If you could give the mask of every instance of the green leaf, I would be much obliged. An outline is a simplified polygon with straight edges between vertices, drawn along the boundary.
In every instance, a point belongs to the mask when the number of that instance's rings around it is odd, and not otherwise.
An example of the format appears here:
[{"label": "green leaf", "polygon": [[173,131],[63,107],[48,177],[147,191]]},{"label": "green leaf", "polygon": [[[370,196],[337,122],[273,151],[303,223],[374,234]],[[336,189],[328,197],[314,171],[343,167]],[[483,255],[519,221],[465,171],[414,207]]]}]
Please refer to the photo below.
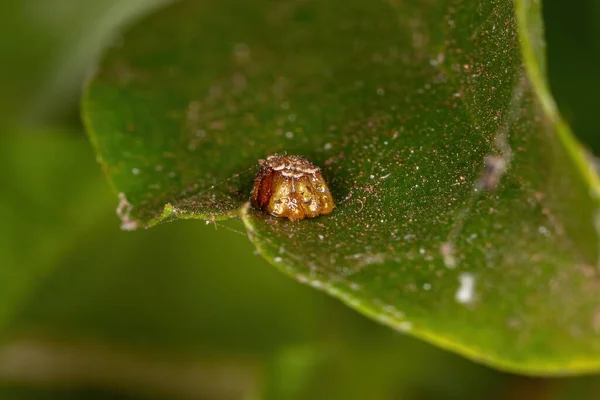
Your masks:
[{"label": "green leaf", "polygon": [[[225,1],[183,2],[149,17],[125,35],[122,45],[109,49],[84,95],[83,116],[99,157],[121,199],[123,228],[147,227],[175,218],[226,219],[241,214],[251,240],[268,260],[295,279],[325,291],[384,324],[493,366],[531,374],[567,374],[600,369],[599,239],[595,224],[600,194],[597,178],[557,112],[546,86],[539,3],[526,1],[468,2],[456,0],[433,2],[368,2],[358,1],[281,3]],[[272,218],[250,208],[247,201],[257,160],[277,151],[304,155],[322,167],[338,206],[330,216],[296,222]]]}]

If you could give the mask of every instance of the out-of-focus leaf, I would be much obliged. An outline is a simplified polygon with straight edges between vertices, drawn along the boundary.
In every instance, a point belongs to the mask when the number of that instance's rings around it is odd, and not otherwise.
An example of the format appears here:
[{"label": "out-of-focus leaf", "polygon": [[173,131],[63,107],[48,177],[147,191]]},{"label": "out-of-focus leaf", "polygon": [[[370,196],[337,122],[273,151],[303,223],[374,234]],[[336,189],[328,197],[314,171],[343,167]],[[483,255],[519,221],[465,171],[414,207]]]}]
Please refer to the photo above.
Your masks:
[{"label": "out-of-focus leaf", "polygon": [[76,115],[76,104],[80,94],[81,83],[87,70],[97,57],[103,46],[118,36],[121,27],[139,15],[168,1],[164,0],[98,0],[94,1],[66,0],[49,1],[41,0],[5,0],[0,5],[0,50],[4,56],[0,82],[2,89],[0,100],[0,124],[17,122],[40,126],[51,121],[71,122]]},{"label": "out-of-focus leaf", "polygon": [[[268,260],[296,279],[323,290],[381,322],[490,365],[533,374],[561,374],[597,370],[600,365],[600,301],[598,297],[598,234],[595,223],[599,200],[597,179],[559,115],[547,89],[539,3],[525,1],[467,2],[452,0],[433,2],[316,2],[281,3],[228,1],[182,2],[143,21],[126,35],[122,45],[108,50],[85,94],[83,110],[91,140],[124,206],[124,228],[146,227],[177,218],[223,219],[241,214],[252,241]],[[322,166],[338,205],[331,216],[297,222],[274,219],[245,206],[256,161],[273,152],[301,153]]]},{"label": "out-of-focus leaf", "polygon": [[43,135],[33,140],[25,135],[5,135],[0,137],[0,168],[5,172],[0,177],[1,196],[0,201],[0,252],[2,256],[2,267],[0,271],[0,331],[3,331],[11,315],[20,307],[20,303],[36,286],[45,275],[56,265],[59,260],[71,251],[74,240],[85,232],[107,213],[106,205],[110,203],[110,193],[94,165],[92,149],[81,137],[74,137],[56,132],[50,135]]},{"label": "out-of-focus leaf", "polygon": [[560,0],[545,0],[543,6],[544,20],[547,27],[546,32],[548,56],[548,68],[549,82],[561,111],[572,127],[574,132],[596,155],[600,155],[600,135],[598,135],[598,124],[594,116],[600,107],[598,95],[588,95],[600,91],[600,27],[600,3],[594,0],[579,0],[572,2],[567,2]]}]

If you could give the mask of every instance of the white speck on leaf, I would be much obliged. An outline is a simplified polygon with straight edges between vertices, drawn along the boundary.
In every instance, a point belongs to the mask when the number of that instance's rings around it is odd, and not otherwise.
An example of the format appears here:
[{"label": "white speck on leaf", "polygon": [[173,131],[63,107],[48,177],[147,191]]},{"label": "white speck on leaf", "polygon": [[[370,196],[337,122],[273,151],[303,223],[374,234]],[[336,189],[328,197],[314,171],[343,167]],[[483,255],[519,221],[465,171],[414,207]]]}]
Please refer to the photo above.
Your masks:
[{"label": "white speck on leaf", "polygon": [[315,280],[311,280],[313,281],[309,281],[309,285],[315,288],[319,289],[323,289],[324,287],[323,283],[319,281]]},{"label": "white speck on leaf", "polygon": [[121,222],[121,229],[125,231],[131,231],[137,229],[139,225],[137,221],[133,220],[130,216],[132,206],[127,199],[126,194],[122,192],[118,194],[119,198],[119,203],[116,210],[116,215],[120,218]]},{"label": "white speck on leaf", "polygon": [[539,226],[538,228],[538,232],[546,236],[550,236],[550,232],[548,228],[544,226]]},{"label": "white speck on leaf", "polygon": [[455,297],[456,301],[462,304],[468,304],[472,302],[474,298],[475,277],[469,273],[461,273],[459,276],[460,285],[456,293]]},{"label": "white speck on leaf", "polygon": [[405,318],[405,317],[404,313],[400,311],[395,307],[392,305],[385,305],[384,307],[383,305],[383,310],[387,313],[391,315],[395,318],[397,319],[401,319]]}]

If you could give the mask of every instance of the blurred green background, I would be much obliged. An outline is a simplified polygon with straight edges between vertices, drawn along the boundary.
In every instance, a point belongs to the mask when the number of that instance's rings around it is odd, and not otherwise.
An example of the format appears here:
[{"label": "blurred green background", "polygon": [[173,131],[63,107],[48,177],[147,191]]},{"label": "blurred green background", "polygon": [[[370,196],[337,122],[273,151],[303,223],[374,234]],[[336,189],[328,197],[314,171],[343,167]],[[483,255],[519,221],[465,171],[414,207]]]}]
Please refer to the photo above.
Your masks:
[{"label": "blurred green background", "polygon": [[[80,88],[103,44],[119,39],[119,27],[166,1],[162,0],[5,0],[0,6],[0,49],[3,55],[0,98],[0,257],[0,399],[459,399],[470,398],[507,399],[600,399],[600,377],[547,379],[522,377],[495,371],[378,325],[323,294],[284,277],[255,253],[237,220],[216,225],[191,220],[163,225],[147,231],[121,232],[115,212],[117,201],[97,164],[78,117]],[[594,154],[600,154],[600,136],[594,118],[600,105],[600,3],[594,0],[546,0],[544,4],[550,84],[560,108],[579,138]]]}]

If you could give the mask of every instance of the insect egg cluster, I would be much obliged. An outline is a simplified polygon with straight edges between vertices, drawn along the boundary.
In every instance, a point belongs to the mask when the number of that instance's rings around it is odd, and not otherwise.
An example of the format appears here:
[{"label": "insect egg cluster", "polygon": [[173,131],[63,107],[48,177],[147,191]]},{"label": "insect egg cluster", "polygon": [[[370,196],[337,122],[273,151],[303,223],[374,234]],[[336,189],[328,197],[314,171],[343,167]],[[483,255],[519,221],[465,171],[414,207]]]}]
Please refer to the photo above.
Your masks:
[{"label": "insect egg cluster", "polygon": [[256,176],[251,196],[252,205],[277,217],[286,217],[293,221],[309,218],[331,213],[335,207],[332,196],[319,168],[303,157],[292,155],[291,156],[274,154],[259,162],[260,168]]}]

